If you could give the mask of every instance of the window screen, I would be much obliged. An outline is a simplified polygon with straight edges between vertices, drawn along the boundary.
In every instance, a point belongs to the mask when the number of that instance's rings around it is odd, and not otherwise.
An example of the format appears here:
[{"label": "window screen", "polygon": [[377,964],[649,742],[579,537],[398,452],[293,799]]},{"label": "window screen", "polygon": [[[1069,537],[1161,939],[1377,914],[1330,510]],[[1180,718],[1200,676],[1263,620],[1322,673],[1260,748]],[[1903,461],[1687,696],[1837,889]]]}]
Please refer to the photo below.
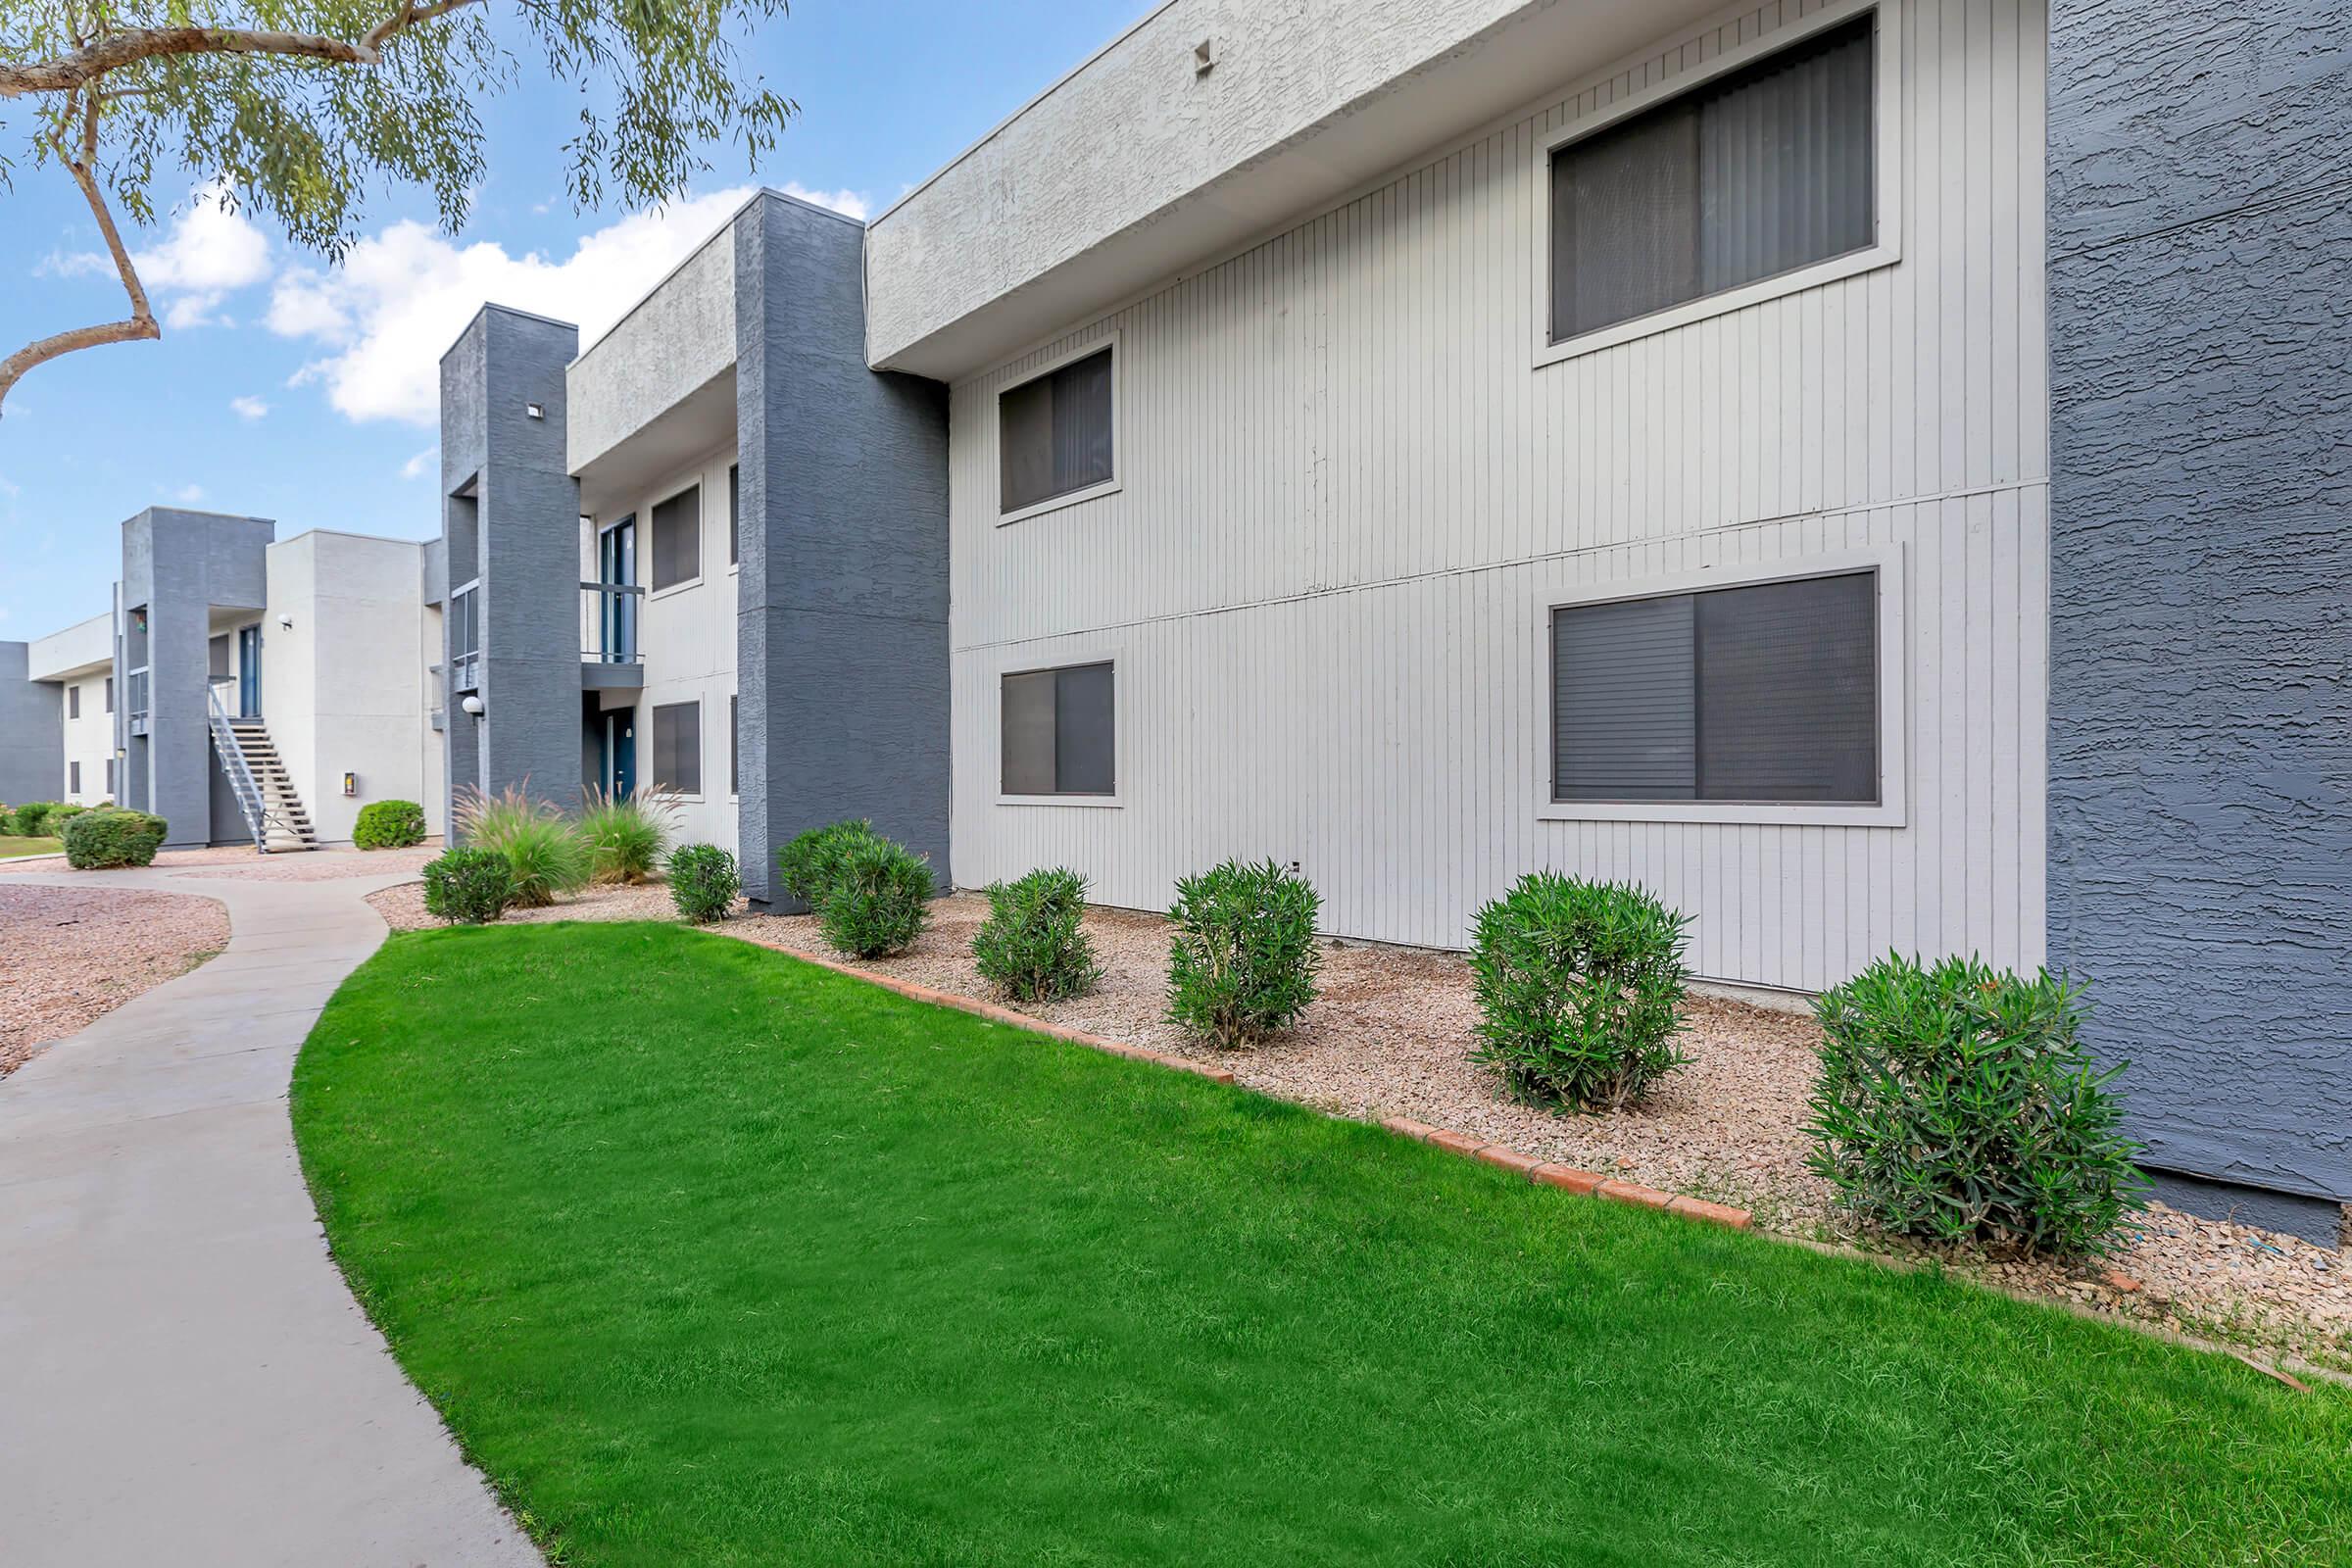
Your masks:
[{"label": "window screen", "polygon": [[208,644],[208,671],[210,680],[228,679],[231,673],[229,637],[224,634],[211,637]]},{"label": "window screen", "polygon": [[1865,15],[1558,149],[1551,158],[1552,237],[1551,336],[1554,343],[1868,246],[1876,231],[1874,16]]},{"label": "window screen", "polygon": [[1877,574],[1862,572],[1558,610],[1553,612],[1555,801],[1682,801],[1875,804],[1879,797]]},{"label": "window screen", "polygon": [[729,565],[739,564],[740,529],[740,502],[739,466],[731,465],[728,473]]},{"label": "window screen", "polygon": [[1001,510],[1008,513],[1109,480],[1113,475],[1112,397],[1112,351],[1107,348],[1004,392],[1000,400]]},{"label": "window screen", "polygon": [[737,696],[731,695],[729,701],[730,725],[729,771],[729,795],[739,795],[739,748],[740,734]]},{"label": "window screen", "polygon": [[76,718],[80,717],[81,688],[78,683],[68,686],[68,717]]},{"label": "window screen", "polygon": [[111,798],[115,794],[117,786],[116,773],[116,760],[109,758],[105,763],[105,787],[107,795]]},{"label": "window screen", "polygon": [[700,704],[688,703],[656,706],[652,711],[654,781],[685,795],[699,795],[702,789],[701,778]]},{"label": "window screen", "polygon": [[1111,795],[1115,789],[1114,676],[1108,662],[1005,675],[1002,682],[1001,789],[1004,795]]},{"label": "window screen", "polygon": [[81,764],[77,760],[70,763],[69,794],[79,795],[81,788]]},{"label": "window screen", "polygon": [[651,514],[653,562],[651,587],[657,591],[700,577],[700,486],[694,486],[655,506]]},{"label": "window screen", "polygon": [[104,679],[104,712],[113,713],[115,707],[115,684],[114,677],[110,675]]}]

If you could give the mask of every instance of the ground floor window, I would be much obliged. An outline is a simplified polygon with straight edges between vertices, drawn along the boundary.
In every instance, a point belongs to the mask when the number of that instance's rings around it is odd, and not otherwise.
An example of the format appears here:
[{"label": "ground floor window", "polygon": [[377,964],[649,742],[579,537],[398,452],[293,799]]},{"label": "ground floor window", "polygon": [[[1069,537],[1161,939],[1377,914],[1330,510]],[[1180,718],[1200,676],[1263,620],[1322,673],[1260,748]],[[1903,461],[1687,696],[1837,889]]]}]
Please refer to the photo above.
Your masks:
[{"label": "ground floor window", "polygon": [[1878,803],[1881,794],[1877,572],[1860,571],[1562,608],[1552,611],[1554,802]]},{"label": "ground floor window", "polygon": [[69,764],[69,793],[78,795],[81,789],[81,763],[76,760]]},{"label": "ground floor window", "polygon": [[1105,796],[1115,793],[1114,665],[1104,662],[1005,674],[1002,686],[1001,788],[1006,796],[1081,795]]},{"label": "ground floor window", "polygon": [[654,776],[656,783],[689,796],[702,794],[701,765],[700,702],[659,705],[652,710],[652,726]]}]

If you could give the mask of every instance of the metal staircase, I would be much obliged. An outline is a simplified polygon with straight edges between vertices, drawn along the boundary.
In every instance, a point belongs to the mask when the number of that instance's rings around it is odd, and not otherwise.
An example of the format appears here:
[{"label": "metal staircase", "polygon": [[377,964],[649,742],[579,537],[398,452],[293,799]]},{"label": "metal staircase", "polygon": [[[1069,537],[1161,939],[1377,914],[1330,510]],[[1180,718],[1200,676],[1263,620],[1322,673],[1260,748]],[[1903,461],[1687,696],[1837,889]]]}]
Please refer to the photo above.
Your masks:
[{"label": "metal staircase", "polygon": [[213,743],[258,851],[263,854],[317,849],[319,842],[262,719],[228,716],[218,686],[208,689],[209,721]]}]

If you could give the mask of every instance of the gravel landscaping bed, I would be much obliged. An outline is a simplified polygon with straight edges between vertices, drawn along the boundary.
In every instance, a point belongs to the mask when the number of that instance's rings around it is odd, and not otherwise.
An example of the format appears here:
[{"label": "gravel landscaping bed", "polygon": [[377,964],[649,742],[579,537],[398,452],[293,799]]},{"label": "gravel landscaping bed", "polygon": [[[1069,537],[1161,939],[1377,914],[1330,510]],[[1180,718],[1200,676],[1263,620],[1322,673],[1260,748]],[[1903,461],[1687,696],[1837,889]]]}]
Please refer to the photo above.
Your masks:
[{"label": "gravel landscaping bed", "polygon": [[[1102,986],[1082,999],[1022,1008],[1046,1021],[1221,1065],[1256,1090],[1356,1118],[1401,1115],[1478,1135],[1549,1159],[1753,1209],[1759,1227],[1917,1258],[1926,1250],[1856,1234],[1804,1164],[1803,1122],[1819,1034],[1809,1017],[1714,998],[1692,997],[1682,1047],[1691,1057],[1641,1109],[1600,1117],[1551,1113],[1501,1098],[1492,1077],[1467,1059],[1475,1014],[1466,963],[1459,956],[1327,942],[1316,1000],[1295,1031],[1253,1050],[1221,1053],[1180,1032],[1163,1016],[1168,927],[1156,914],[1094,908],[1085,921],[1106,972]],[[2121,1292],[2096,1269],[1938,1251],[1941,1264],[1999,1287],[2298,1353],[2320,1363],[2352,1369],[2352,1255],[2296,1239],[2151,1205],[2108,1266],[2138,1285]],[[908,954],[865,966],[960,995],[989,996],[970,959],[970,938],[988,910],[983,897],[961,893],[937,902],[931,925]],[[666,888],[600,888],[545,909],[511,912],[509,920],[675,918]],[[810,916],[743,916],[715,929],[769,947],[833,956]],[[433,926],[415,884],[383,890],[369,900],[397,930]]]},{"label": "gravel landscaping bed", "polygon": [[[278,854],[263,857],[249,850],[237,852],[234,860],[183,860],[160,854],[155,863],[160,867],[197,866],[203,869],[180,871],[182,875],[261,881],[317,881],[398,873],[416,873],[441,851],[430,845],[399,850],[363,851],[344,849]],[[175,852],[172,855],[218,856],[224,852],[217,850]]]},{"label": "gravel landscaping bed", "polygon": [[12,1072],[48,1044],[64,1038],[152,987],[184,973],[227,945],[230,927],[224,906],[211,898],[94,886],[86,889],[0,883],[0,1077]]}]

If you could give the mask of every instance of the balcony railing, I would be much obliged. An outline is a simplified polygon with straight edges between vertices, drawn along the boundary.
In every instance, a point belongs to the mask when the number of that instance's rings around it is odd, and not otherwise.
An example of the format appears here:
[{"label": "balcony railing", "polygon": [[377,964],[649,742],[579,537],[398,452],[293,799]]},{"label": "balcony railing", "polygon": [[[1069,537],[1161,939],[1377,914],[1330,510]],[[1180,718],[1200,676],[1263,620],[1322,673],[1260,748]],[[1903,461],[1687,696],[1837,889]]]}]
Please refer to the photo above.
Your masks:
[{"label": "balcony railing", "polygon": [[582,598],[582,659],[584,662],[636,664],[641,662],[638,629],[644,590],[641,585],[583,581],[580,586]]}]

